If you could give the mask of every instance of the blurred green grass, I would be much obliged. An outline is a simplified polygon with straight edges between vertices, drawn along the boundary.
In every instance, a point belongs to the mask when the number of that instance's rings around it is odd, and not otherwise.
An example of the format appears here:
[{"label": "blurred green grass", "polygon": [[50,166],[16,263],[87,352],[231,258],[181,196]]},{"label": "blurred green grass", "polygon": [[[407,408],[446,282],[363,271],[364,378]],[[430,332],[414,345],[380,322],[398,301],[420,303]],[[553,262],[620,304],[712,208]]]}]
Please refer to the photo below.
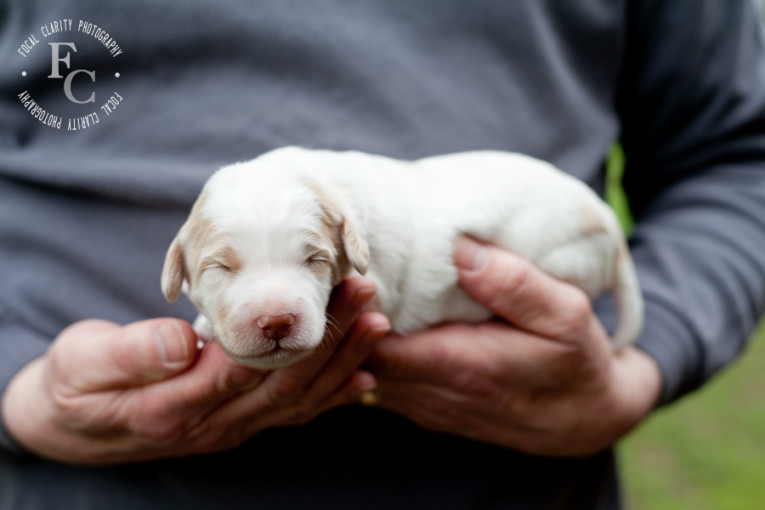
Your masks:
[{"label": "blurred green grass", "polygon": [[[620,444],[618,448],[625,499],[630,510],[753,510],[765,507],[765,370],[765,321],[763,321],[746,351],[737,362],[730,365],[702,388],[673,404],[658,410]],[[626,232],[630,231],[632,223],[627,201],[620,184],[624,163],[624,156],[620,146],[613,146],[608,155],[606,198],[617,213]]]},{"label": "blurred green grass", "polygon": [[658,410],[640,427],[625,439],[618,448],[625,498],[630,510],[753,510],[765,508],[765,367],[765,321],[742,357],[699,390],[674,404]]}]

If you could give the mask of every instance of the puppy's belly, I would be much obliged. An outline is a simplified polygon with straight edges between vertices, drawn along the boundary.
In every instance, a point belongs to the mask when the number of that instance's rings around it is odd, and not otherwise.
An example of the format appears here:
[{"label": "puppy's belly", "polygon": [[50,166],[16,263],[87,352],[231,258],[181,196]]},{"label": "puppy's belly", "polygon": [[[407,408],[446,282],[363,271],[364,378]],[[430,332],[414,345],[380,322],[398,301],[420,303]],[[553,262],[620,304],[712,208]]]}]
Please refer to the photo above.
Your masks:
[{"label": "puppy's belly", "polygon": [[[402,334],[406,334],[439,324],[454,322],[476,323],[485,321],[493,316],[490,310],[476,302],[456,285],[444,291],[442,299],[427,298],[421,301],[409,300],[390,318],[392,331]],[[380,310],[383,314],[386,310]]]},{"label": "puppy's belly", "polygon": [[493,315],[488,309],[468,296],[458,285],[457,271],[451,259],[452,247],[457,236],[456,231],[442,240],[443,247],[420,262],[415,270],[409,272],[396,290],[392,290],[393,283],[373,272],[369,275],[378,286],[378,297],[375,301],[375,308],[390,318],[392,331],[403,334],[410,333],[434,325],[451,322],[462,322],[475,323],[485,321]]},{"label": "puppy's belly", "polygon": [[[468,296],[456,283],[443,292],[443,298],[434,303],[434,307],[437,311],[436,314],[427,321],[423,321],[423,324],[415,324],[416,320],[412,320],[411,330],[420,329],[427,326],[442,323],[457,322],[476,323],[485,321],[493,316],[491,311]],[[405,323],[402,327],[406,327]]]}]

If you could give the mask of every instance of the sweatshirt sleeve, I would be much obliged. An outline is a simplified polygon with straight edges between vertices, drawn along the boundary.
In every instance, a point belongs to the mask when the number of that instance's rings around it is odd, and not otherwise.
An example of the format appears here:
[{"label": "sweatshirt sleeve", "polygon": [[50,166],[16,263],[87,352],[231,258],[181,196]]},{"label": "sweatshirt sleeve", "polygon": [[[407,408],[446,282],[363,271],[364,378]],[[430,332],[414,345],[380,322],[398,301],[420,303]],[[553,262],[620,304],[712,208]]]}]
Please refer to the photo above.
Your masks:
[{"label": "sweatshirt sleeve", "polygon": [[661,403],[667,403],[696,388],[740,353],[765,309],[765,47],[759,10],[754,0],[710,0],[667,2],[659,0],[631,2],[628,13],[629,25],[618,103],[622,125],[621,139],[626,155],[624,185],[635,220],[631,246],[646,301],[646,324],[637,345],[658,361],[664,381]]},{"label": "sweatshirt sleeve", "polygon": [[[45,352],[50,345],[50,341],[39,334],[19,325],[4,317],[0,308],[0,396],[4,395],[8,383],[22,367]],[[0,449],[10,450],[19,453],[24,450],[14,441],[7,431],[4,421],[0,419]]]}]

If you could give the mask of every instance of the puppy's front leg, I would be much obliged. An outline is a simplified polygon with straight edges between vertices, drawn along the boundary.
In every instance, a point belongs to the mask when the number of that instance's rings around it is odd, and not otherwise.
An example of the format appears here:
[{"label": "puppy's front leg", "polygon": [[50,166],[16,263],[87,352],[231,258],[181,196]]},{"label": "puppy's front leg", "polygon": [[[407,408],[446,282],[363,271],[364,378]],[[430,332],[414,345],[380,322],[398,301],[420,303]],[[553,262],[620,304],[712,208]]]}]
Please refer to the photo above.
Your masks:
[{"label": "puppy's front leg", "polygon": [[203,315],[199,313],[193,324],[193,328],[196,333],[198,338],[197,347],[200,350],[204,348],[205,344],[214,340],[213,330],[210,321]]}]

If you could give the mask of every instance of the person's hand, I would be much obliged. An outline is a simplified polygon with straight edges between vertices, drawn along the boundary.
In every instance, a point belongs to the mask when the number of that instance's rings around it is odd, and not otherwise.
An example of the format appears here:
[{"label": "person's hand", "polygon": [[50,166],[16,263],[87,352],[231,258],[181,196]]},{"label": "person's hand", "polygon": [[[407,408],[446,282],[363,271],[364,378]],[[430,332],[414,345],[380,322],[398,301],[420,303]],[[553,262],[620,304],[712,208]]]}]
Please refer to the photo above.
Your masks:
[{"label": "person's hand", "polygon": [[68,463],[91,464],[125,462],[216,451],[234,447],[265,428],[305,423],[329,408],[355,402],[359,393],[375,386],[374,377],[358,368],[377,340],[389,331],[388,319],[377,313],[359,313],[375,292],[374,282],[360,277],[347,280],[337,288],[328,309],[333,321],[321,349],[298,364],[267,373],[235,365],[214,342],[197,355],[195,334],[188,323],[174,319],[155,319],[122,326],[103,321],[85,321],[74,324],[59,335],[46,354],[23,368],[10,382],[2,403],[2,414],[10,434],[23,446],[39,455]]},{"label": "person's hand", "polygon": [[365,365],[378,379],[377,405],[401,414],[428,429],[501,445],[530,454],[560,456],[592,454],[609,446],[636,425],[654,406],[660,390],[660,373],[653,359],[632,346],[614,354],[606,333],[592,311],[587,296],[577,288],[553,278],[514,254],[461,238],[455,257],[462,288],[471,296],[491,309],[500,319],[477,325],[443,325],[404,337],[390,336],[378,342]]}]

